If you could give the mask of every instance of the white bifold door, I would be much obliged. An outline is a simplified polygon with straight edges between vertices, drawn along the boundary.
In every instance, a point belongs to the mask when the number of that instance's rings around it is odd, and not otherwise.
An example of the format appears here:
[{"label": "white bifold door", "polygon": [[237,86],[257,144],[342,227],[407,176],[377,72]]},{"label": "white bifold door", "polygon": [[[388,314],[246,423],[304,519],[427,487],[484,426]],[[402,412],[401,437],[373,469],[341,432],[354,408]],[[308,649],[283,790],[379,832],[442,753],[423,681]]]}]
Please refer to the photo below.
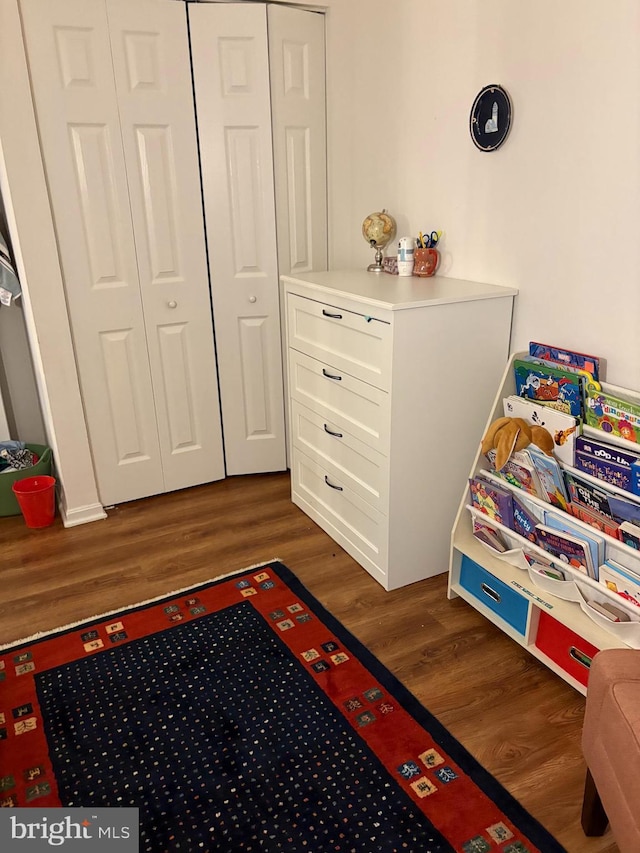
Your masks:
[{"label": "white bifold door", "polygon": [[[39,131],[66,290],[76,357],[100,497],[106,505],[219,479],[225,475],[188,38],[185,6],[181,3],[142,0],[21,0],[24,33]],[[241,187],[247,178],[234,175]],[[249,348],[256,338],[249,333]]]},{"label": "white bifold door", "polygon": [[286,454],[279,288],[279,274],[324,269],[327,263],[324,20],[321,14],[259,3],[201,3],[188,5],[211,280],[213,298],[227,474],[280,470],[286,468]]}]

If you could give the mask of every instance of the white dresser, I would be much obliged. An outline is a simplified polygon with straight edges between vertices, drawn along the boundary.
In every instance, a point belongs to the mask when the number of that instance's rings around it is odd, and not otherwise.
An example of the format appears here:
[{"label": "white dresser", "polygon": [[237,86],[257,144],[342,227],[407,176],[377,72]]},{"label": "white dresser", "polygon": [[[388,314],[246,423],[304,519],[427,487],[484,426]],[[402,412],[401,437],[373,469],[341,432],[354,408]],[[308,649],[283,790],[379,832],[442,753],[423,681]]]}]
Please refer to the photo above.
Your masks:
[{"label": "white dresser", "polygon": [[321,272],[282,277],[287,320],[289,432],[293,500],[388,591],[448,570],[451,531],[460,499],[460,482],[468,473],[508,354],[515,289],[439,277],[423,279],[360,271]]}]

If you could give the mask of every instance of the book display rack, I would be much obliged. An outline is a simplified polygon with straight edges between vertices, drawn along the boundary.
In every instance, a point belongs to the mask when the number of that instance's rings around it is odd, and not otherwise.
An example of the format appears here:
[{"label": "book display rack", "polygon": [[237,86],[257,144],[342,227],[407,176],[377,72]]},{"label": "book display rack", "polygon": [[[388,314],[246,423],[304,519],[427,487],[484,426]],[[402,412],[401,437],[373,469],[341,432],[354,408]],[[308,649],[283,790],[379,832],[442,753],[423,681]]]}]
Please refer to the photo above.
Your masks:
[{"label": "book display rack", "polygon": [[[568,430],[551,458],[532,445],[525,452],[513,454],[500,471],[495,470],[495,450],[484,454],[479,446],[464,490],[452,532],[448,588],[449,598],[460,597],[580,692],[586,694],[590,664],[598,650],[616,647],[640,648],[640,552],[632,539],[640,523],[640,491],[636,477],[640,447],[635,436],[624,431],[640,398],[639,393],[600,382],[585,383],[584,406],[573,433]],[[519,403],[529,396],[519,374],[520,366],[530,353],[515,353],[508,362],[486,428],[505,415],[527,418]],[[532,421],[551,423],[558,419],[558,408],[539,406]],[[625,407],[627,417],[609,423],[610,399]]]}]

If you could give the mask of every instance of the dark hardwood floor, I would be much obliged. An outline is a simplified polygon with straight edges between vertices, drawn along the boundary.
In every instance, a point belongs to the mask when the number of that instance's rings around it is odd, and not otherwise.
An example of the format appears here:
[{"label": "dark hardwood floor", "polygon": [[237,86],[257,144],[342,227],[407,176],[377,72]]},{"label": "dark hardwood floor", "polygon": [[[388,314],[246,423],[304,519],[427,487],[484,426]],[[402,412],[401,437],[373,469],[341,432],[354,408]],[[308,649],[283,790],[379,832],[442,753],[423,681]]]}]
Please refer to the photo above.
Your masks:
[{"label": "dark hardwood floor", "polygon": [[28,530],[21,517],[0,518],[0,644],[104,612],[278,557],[300,577],[310,591],[416,695],[485,767],[566,847],[568,853],[617,853],[610,831],[600,839],[586,839],[579,824],[585,768],[579,747],[585,699],[458,598],[450,602],[446,596],[446,573],[388,594],[336,544],[290,502],[288,474],[228,478],[222,482],[126,504],[110,509],[106,520],[64,530],[59,518],[46,530]]}]

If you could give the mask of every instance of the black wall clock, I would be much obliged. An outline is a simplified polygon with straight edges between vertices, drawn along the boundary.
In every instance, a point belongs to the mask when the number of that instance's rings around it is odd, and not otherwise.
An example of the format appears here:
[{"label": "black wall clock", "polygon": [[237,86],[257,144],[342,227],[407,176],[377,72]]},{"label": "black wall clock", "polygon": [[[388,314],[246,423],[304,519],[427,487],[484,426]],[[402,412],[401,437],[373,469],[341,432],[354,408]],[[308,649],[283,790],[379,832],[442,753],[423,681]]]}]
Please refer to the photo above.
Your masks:
[{"label": "black wall clock", "polygon": [[481,151],[493,151],[500,147],[505,140],[509,132],[511,124],[511,104],[508,94],[501,86],[493,84],[484,87],[477,96],[472,107],[470,117],[470,132],[474,143]]}]

